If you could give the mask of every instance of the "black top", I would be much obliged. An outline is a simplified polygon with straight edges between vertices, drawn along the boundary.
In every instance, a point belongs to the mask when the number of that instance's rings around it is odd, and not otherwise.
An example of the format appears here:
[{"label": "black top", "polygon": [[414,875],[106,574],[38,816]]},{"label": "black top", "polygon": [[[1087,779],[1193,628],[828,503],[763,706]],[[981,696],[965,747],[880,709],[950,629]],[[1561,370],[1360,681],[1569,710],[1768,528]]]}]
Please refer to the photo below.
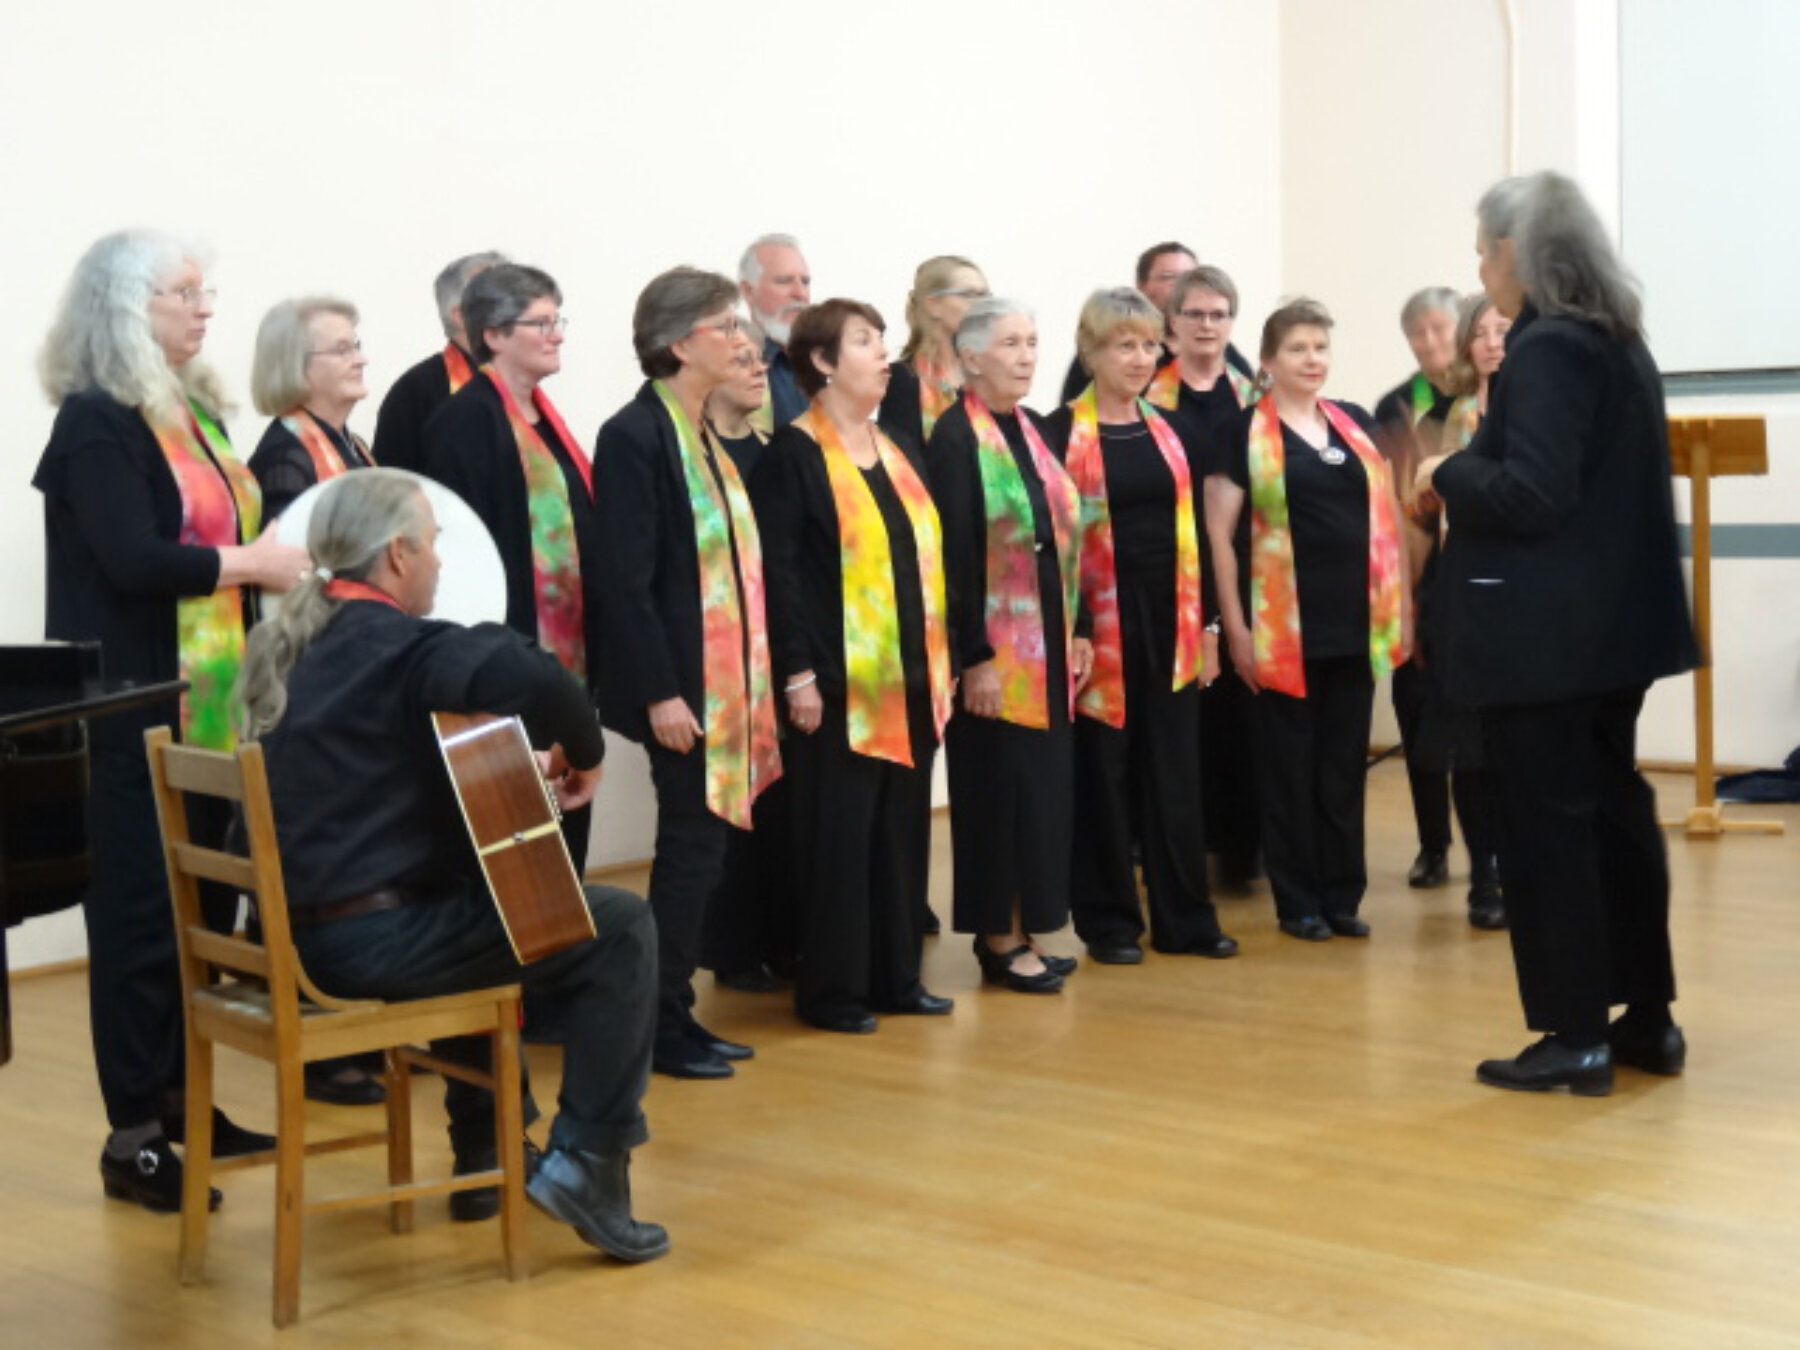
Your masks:
[{"label": "black top", "polygon": [[[44,496],[46,567],[45,637],[56,640],[101,642],[103,675],[110,682],[154,683],[179,678],[176,608],[179,598],[208,595],[218,587],[219,550],[179,543],[182,513],[180,491],[154,434],[139,413],[98,391],[85,391],[63,401],[32,482]],[[148,709],[101,719],[92,726],[93,744],[141,749],[143,728],[172,722],[172,708]]]},{"label": "black top", "polygon": [[[432,416],[451,396],[448,372],[441,350],[407,370],[391,386],[378,411],[374,442],[375,461],[383,466],[423,472],[426,427]],[[471,371],[479,364],[471,357],[469,361]]]},{"label": "black top", "polygon": [[1397,475],[1410,477],[1423,460],[1439,452],[1448,413],[1457,397],[1432,386],[1433,403],[1415,426],[1412,421],[1411,383],[1410,377],[1384,395],[1377,403],[1374,416],[1374,439],[1384,456],[1395,465]]},{"label": "black top", "polygon": [[[1282,427],[1286,489],[1303,654],[1307,660],[1366,654],[1369,646],[1369,511],[1367,471],[1333,426],[1326,454],[1318,451],[1283,423]],[[1255,409],[1246,409],[1215,442],[1207,472],[1222,474],[1248,493],[1248,442]],[[1240,585],[1247,619],[1251,577],[1249,562],[1251,507],[1247,498],[1240,513],[1234,538]],[[1337,404],[1367,431],[1368,414],[1353,404]]]},{"label": "black top", "polygon": [[429,898],[458,894],[482,876],[429,719],[433,710],[523,715],[534,746],[562,745],[572,766],[586,770],[600,762],[604,745],[586,693],[552,659],[500,625],[463,626],[415,618],[377,601],[347,601],[310,645],[289,675],[287,712],[263,740],[290,908],[295,913],[389,886],[413,889]]},{"label": "black top", "polygon": [[1506,336],[1507,360],[1490,383],[1488,411],[1471,445],[1438,467],[1433,484],[1447,506],[1449,528],[1435,598],[1446,609],[1444,664],[1450,695],[1474,706],[1542,702],[1638,687],[1693,667],[1699,658],[1688,613],[1672,500],[1667,427],[1661,378],[1642,341],[1615,337],[1586,320],[1541,316],[1527,304]]},{"label": "black top", "polygon": [[[270,422],[248,463],[262,490],[264,523],[274,520],[300,495],[316,483],[317,477],[312,459],[305,446],[279,417]],[[370,467],[372,462],[357,438],[302,409],[299,414],[308,418],[330,438],[347,469]],[[304,545],[304,540],[288,540],[293,544]]]},{"label": "black top", "polygon": [[897,361],[890,364],[890,383],[877,414],[878,423],[893,439],[905,438],[918,445],[926,445],[922,399],[922,386],[914,365]]},{"label": "black top", "polygon": [[[494,538],[505,570],[507,599],[506,624],[534,642],[539,634],[528,493],[519,450],[500,394],[489,375],[478,374],[434,414],[426,428],[423,459],[419,471],[451,489],[473,509]],[[589,686],[596,684],[604,648],[599,616],[601,602],[594,561],[601,553],[600,524],[594,501],[575,459],[576,447],[564,446],[546,418],[534,428],[563,471],[581,571],[585,654]]]},{"label": "black top", "polygon": [[[1077,398],[1092,380],[1091,376],[1083,367],[1078,354],[1072,361],[1062,386],[1062,400],[1065,404]],[[1227,362],[1245,375],[1254,376],[1255,371],[1235,345],[1228,342],[1226,352]],[[1158,362],[1158,371],[1167,365],[1175,356],[1165,344]]]},{"label": "black top", "polygon": [[811,402],[800,388],[785,348],[770,338],[765,338],[763,353],[775,430],[783,427],[806,411]]},{"label": "black top", "polygon": [[752,428],[743,438],[728,438],[713,429],[720,444],[728,453],[741,479],[747,484],[763,456],[767,441]]}]

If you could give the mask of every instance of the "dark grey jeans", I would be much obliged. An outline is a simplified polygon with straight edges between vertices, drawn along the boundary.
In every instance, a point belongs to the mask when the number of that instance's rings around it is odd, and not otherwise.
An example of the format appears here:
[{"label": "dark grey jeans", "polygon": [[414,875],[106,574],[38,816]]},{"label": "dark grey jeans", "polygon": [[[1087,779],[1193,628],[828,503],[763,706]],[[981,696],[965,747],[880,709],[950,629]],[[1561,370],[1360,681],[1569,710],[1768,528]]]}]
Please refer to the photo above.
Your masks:
[{"label": "dark grey jeans", "polygon": [[[296,930],[296,945],[309,976],[326,992],[340,997],[419,998],[515,982],[558,1003],[567,1031],[558,1113],[550,1134],[550,1146],[607,1154],[626,1152],[649,1139],[641,1103],[649,1078],[656,1013],[656,930],[648,904],[639,896],[617,888],[590,886],[584,889],[598,937],[526,966],[516,961],[492,900],[482,890]],[[460,1155],[477,1151],[494,1141],[491,1094],[447,1078],[445,1100],[453,1146]],[[491,1043],[479,1036],[438,1043],[438,1052],[459,1062],[487,1067]],[[526,1120],[537,1114],[526,1091]]]}]

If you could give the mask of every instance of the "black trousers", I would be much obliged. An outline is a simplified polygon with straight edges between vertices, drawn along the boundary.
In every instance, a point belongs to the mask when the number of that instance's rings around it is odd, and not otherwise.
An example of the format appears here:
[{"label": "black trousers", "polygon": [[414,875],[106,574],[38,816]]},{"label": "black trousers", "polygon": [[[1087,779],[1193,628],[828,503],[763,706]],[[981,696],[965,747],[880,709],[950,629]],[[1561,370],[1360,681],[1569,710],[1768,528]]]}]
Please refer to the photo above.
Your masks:
[{"label": "black trousers", "polygon": [[843,706],[828,700],[817,732],[787,740],[802,877],[801,952],[796,981],[796,1008],[804,1016],[824,1018],[897,1006],[919,991],[922,936],[915,914],[925,904],[929,878],[933,747],[914,745],[914,768],[858,754],[849,749]]},{"label": "black trousers", "polygon": [[[753,807],[753,828],[749,831],[729,830],[722,883],[705,915],[700,965],[721,973],[749,970],[763,963],[779,973],[792,969],[798,946],[797,920],[799,879],[794,834],[791,779],[785,774],[761,793]],[[792,743],[791,737],[783,742],[784,758]]]},{"label": "black trousers", "polygon": [[1218,855],[1223,875],[1246,878],[1256,874],[1261,843],[1253,727],[1255,698],[1236,675],[1225,642],[1219,642],[1220,674],[1200,695],[1200,765],[1209,850]]},{"label": "black trousers", "polygon": [[[89,956],[90,1023],[99,1083],[110,1126],[116,1129],[141,1125],[181,1111],[185,1080],[185,1050],[180,979],[173,915],[146,755],[142,746],[96,744],[91,751],[87,825],[92,879],[83,901]],[[230,821],[227,803],[190,799],[190,822],[196,840],[217,846]],[[228,933],[235,920],[239,900],[227,890],[203,886],[203,907],[209,927]]]},{"label": "black trousers", "polygon": [[1438,755],[1423,752],[1425,719],[1431,700],[1441,698],[1428,671],[1408,662],[1392,674],[1392,701],[1400,732],[1420,849],[1447,853],[1452,839],[1450,814],[1452,803],[1469,856],[1474,864],[1496,856],[1496,810],[1485,768],[1459,768],[1446,772]]},{"label": "black trousers", "polygon": [[[514,982],[553,1001],[564,1013],[564,1071],[550,1145],[605,1154],[626,1152],[649,1139],[641,1103],[649,1079],[655,1018],[655,931],[649,908],[636,894],[594,885],[584,890],[597,937],[524,966],[515,959],[494,904],[483,887],[472,886],[457,896],[296,930],[296,946],[310,976],[326,991],[342,997],[419,998]],[[460,1155],[475,1152],[495,1142],[492,1094],[452,1078],[444,1079],[451,1144]],[[491,1043],[485,1036],[441,1041],[435,1047],[448,1058],[483,1069],[491,1068]],[[526,1123],[538,1114],[527,1093]]]},{"label": "black trousers", "polygon": [[1366,770],[1374,686],[1368,658],[1360,655],[1304,661],[1306,697],[1296,698],[1264,689],[1253,698],[1264,859],[1280,919],[1356,914],[1367,885],[1364,834]]},{"label": "black trousers", "polygon": [[1668,1004],[1676,997],[1668,922],[1670,877],[1652,789],[1636,769],[1636,727],[1646,690],[1638,688],[1565,701],[1488,710],[1486,749],[1499,805],[1501,873],[1506,890],[1515,964],[1527,1024],[1532,1030],[1560,1034],[1579,1044],[1597,1044],[1606,1037],[1609,1008],[1616,1004]]},{"label": "black trousers", "polygon": [[656,920],[658,952],[657,1038],[671,1041],[679,1037],[692,1019],[694,997],[692,978],[697,966],[706,912],[723,879],[728,840],[735,828],[706,807],[704,746],[699,742],[684,756],[653,742],[646,745],[658,807],[655,853],[649,883],[649,903]]}]

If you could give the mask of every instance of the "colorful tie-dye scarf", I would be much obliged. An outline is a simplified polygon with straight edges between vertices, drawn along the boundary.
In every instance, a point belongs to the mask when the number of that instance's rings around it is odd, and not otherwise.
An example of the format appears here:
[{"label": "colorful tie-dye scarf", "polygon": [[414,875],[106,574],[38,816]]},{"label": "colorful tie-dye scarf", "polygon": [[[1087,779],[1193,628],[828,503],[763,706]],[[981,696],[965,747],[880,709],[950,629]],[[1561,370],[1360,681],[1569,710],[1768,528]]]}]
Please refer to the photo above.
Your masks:
[{"label": "colorful tie-dye scarf", "polygon": [[[242,545],[260,533],[262,496],[253,474],[235,458],[223,429],[197,402],[189,401],[188,414],[163,419],[144,414],[175,480],[183,508],[179,540],[184,545],[217,549]],[[180,678],[190,684],[181,701],[181,740],[209,749],[231,750],[237,739],[231,717],[231,696],[242,660],[245,641],[244,588],[228,585],[207,595],[180,598],[176,606]]]},{"label": "colorful tie-dye scarf", "polygon": [[922,352],[913,361],[914,370],[919,386],[923,435],[928,440],[939,417],[956,403],[961,389],[955,366],[939,368],[930,364]]},{"label": "colorful tie-dye scarf", "polygon": [[368,447],[355,433],[348,433],[353,449],[353,462],[347,463],[337,442],[304,409],[297,407],[280,416],[280,421],[305,449],[313,466],[316,483],[323,483],[353,468],[370,467],[375,462]]},{"label": "colorful tie-dye scarf", "polygon": [[[795,423],[818,443],[832,492],[838,523],[844,616],[848,738],[852,751],[914,767],[901,652],[891,550],[883,517],[861,470],[852,462],[828,414],[816,401]],[[925,644],[935,737],[941,738],[951,703],[941,525],[931,496],[903,454],[871,423],[880,462],[900,499],[912,529],[924,604]]]},{"label": "colorful tie-dye scarf", "polygon": [[[1256,680],[1264,687],[1299,699],[1306,693],[1294,557],[1285,484],[1285,445],[1272,394],[1262,399],[1252,419],[1249,435],[1251,616]],[[1401,587],[1400,542],[1388,465],[1361,428],[1335,404],[1321,399],[1317,406],[1363,466],[1367,479],[1369,553],[1370,665],[1377,680],[1401,661]]]},{"label": "colorful tie-dye scarf", "polygon": [[[1152,405],[1167,411],[1173,411],[1179,408],[1182,383],[1178,358],[1160,367],[1143,395]],[[1227,379],[1240,408],[1247,407],[1254,399],[1255,381],[1226,362],[1223,378]]]},{"label": "colorful tie-dye scarf", "polygon": [[442,355],[446,371],[449,388],[449,392],[453,395],[466,385],[472,377],[473,373],[468,357],[455,342],[451,341],[446,346]]},{"label": "colorful tie-dye scarf", "polygon": [[[1078,698],[1079,712],[1114,728],[1123,728],[1126,718],[1123,649],[1117,591],[1117,574],[1094,387],[1092,383],[1070,406],[1074,415],[1065,463],[1082,496],[1081,594],[1093,625],[1094,660],[1090,679]],[[1140,397],[1138,407],[1175,484],[1176,588],[1176,634],[1172,688],[1178,690],[1202,676],[1201,568],[1189,465],[1180,440],[1152,405]]]},{"label": "colorful tie-dye scarf", "polygon": [[[973,391],[964,391],[963,404],[976,438],[986,522],[986,589],[985,624],[1001,689],[1001,720],[1040,730],[1049,726],[1046,651],[1053,637],[1045,630],[1036,545],[1036,523],[1030,495],[1011,449],[993,414]],[[1080,494],[1071,478],[1048,449],[1029,417],[1017,409],[1006,415],[1017,418],[1048,505],[1063,586],[1062,631],[1053,639],[1062,643],[1070,682],[1067,691],[1057,691],[1073,716],[1072,663],[1067,659],[1079,594]]]},{"label": "colorful tie-dye scarf", "polygon": [[698,553],[705,693],[703,715],[707,808],[739,829],[752,829],[752,806],[760,792],[782,775],[771,681],[760,540],[754,515],[741,479],[729,455],[701,437],[667,386],[658,380],[653,385],[673,423],[678,440]]},{"label": "colorful tie-dye scarf", "polygon": [[591,467],[541,388],[533,389],[533,402],[541,417],[535,428],[525,420],[505,381],[487,364],[480,369],[500,395],[520,458],[527,493],[539,644],[580,680],[587,676],[581,562],[568,483],[562,467],[548,445],[549,436],[557,435],[591,495]]}]

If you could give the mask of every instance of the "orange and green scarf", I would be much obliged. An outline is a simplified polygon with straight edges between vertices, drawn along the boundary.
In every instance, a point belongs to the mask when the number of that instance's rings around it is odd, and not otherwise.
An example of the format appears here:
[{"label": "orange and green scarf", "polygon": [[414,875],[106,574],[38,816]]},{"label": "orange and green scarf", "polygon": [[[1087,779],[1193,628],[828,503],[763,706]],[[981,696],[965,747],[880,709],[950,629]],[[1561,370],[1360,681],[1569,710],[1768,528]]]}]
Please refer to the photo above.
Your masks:
[{"label": "orange and green scarf", "polygon": [[1409,382],[1406,409],[1409,427],[1416,428],[1435,405],[1438,396],[1434,386],[1422,370],[1415,373]]},{"label": "orange and green scarf", "polygon": [[[883,517],[861,470],[852,462],[828,414],[816,401],[795,423],[817,442],[827,472],[838,523],[844,618],[848,738],[854,752],[914,768],[891,549]],[[945,618],[945,589],[941,523],[928,491],[902,452],[871,422],[879,459],[903,506],[913,534],[923,598],[926,654],[935,737],[940,738],[951,708],[950,665]]]},{"label": "orange and green scarf", "polygon": [[[1285,483],[1285,445],[1272,394],[1259,403],[1251,423],[1248,453],[1249,496],[1252,509],[1250,547],[1251,602],[1255,676],[1261,686],[1300,699],[1306,692],[1294,556]],[[1363,466],[1367,479],[1369,554],[1370,665],[1377,680],[1401,662],[1401,567],[1399,534],[1388,464],[1355,421],[1331,402],[1321,399],[1317,406]]]},{"label": "orange and green scarf", "polygon": [[[1167,411],[1174,411],[1179,407],[1182,384],[1179,359],[1169,361],[1159,368],[1143,395],[1152,405]],[[1249,406],[1255,395],[1255,381],[1226,362],[1223,378],[1227,379],[1240,408]]]},{"label": "orange and green scarf", "polygon": [[[1117,591],[1117,574],[1094,387],[1092,383],[1071,405],[1073,420],[1066,458],[1067,470],[1081,493],[1083,536],[1080,576],[1082,598],[1092,622],[1094,658],[1090,679],[1077,700],[1079,712],[1112,727],[1123,728],[1126,718],[1123,646]],[[1138,407],[1175,483],[1176,585],[1176,634],[1172,689],[1179,690],[1202,676],[1201,567],[1191,477],[1186,456],[1178,437],[1152,405],[1140,397]]]},{"label": "orange and green scarf", "polygon": [[450,394],[454,395],[469,382],[473,374],[467,354],[452,340],[447,343],[442,356],[446,371]]},{"label": "orange and green scarf", "polygon": [[771,681],[760,538],[748,496],[731,457],[697,431],[667,386],[660,380],[652,384],[671,419],[677,435],[698,553],[705,695],[703,717],[707,807],[713,813],[740,829],[752,829],[752,806],[761,791],[779,778],[782,772]]},{"label": "orange and green scarf", "polygon": [[[222,427],[195,401],[189,400],[188,415],[163,419],[144,414],[174,478],[181,500],[182,515],[179,540],[183,545],[216,549],[241,545],[257,537],[261,523],[261,491],[252,473],[236,459]],[[231,717],[231,695],[242,661],[245,642],[244,590],[230,585],[206,595],[180,598],[176,610],[180,678],[190,685],[181,702],[181,740],[205,748],[231,751],[237,743]]]},{"label": "orange and green scarf", "polygon": [[[963,393],[963,405],[975,434],[986,521],[986,628],[1001,689],[1001,720],[1040,730],[1049,726],[1047,649],[1052,637],[1045,629],[1036,547],[1036,524],[1031,499],[1017,462],[993,414],[971,389]],[[1016,409],[1009,415],[1017,418],[1048,505],[1063,586],[1062,631],[1055,637],[1065,652],[1064,672],[1073,669],[1067,658],[1079,595],[1080,494],[1071,478],[1051,453],[1028,416]],[[1057,692],[1073,716],[1073,678],[1066,690]]]},{"label": "orange and green scarf", "polygon": [[1469,446],[1478,428],[1482,417],[1477,394],[1468,394],[1457,398],[1448,411],[1440,447],[1442,454],[1455,453]]},{"label": "orange and green scarf", "polygon": [[591,467],[541,388],[531,392],[541,420],[535,428],[526,421],[505,381],[488,364],[480,367],[500,396],[519,453],[527,494],[539,644],[580,680],[587,677],[581,564],[567,477],[548,443],[550,435],[557,435],[592,497]]},{"label": "orange and green scarf", "polygon": [[305,449],[312,463],[316,482],[323,483],[346,472],[353,467],[369,467],[375,463],[368,447],[355,433],[347,433],[358,458],[354,464],[346,462],[336,441],[303,408],[297,407],[281,415],[280,421]]},{"label": "orange and green scarf", "polygon": [[939,368],[929,364],[921,352],[913,361],[914,371],[919,385],[923,436],[928,441],[938,418],[955,404],[961,391],[960,384],[954,367]]}]

